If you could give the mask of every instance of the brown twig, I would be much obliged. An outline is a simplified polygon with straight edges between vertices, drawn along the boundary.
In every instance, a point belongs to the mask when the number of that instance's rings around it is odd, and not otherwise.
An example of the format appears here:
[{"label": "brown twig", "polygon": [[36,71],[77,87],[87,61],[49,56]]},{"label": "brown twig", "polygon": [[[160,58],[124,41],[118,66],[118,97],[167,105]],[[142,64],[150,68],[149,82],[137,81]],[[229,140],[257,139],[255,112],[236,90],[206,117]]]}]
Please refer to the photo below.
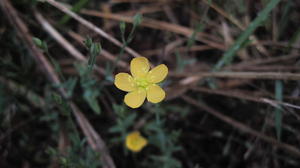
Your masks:
[{"label": "brown twig", "polygon": [[[149,27],[150,28],[168,31],[183,35],[189,38],[191,37],[191,36],[194,32],[194,30],[189,28],[174,24],[162,21],[158,21],[153,19],[145,18],[144,16],[141,26]],[[133,19],[132,17],[124,16],[116,14],[111,14],[103,13],[98,11],[88,10],[85,9],[80,12],[84,14],[92,16],[99,17],[121,21],[132,23],[133,23]],[[225,50],[225,46],[223,44],[214,42],[219,40],[216,37],[200,32],[198,34],[197,32],[196,40],[200,41],[210,46],[221,50]]]},{"label": "brown twig", "polygon": [[188,84],[199,80],[203,78],[215,77],[216,78],[225,78],[244,79],[257,79],[276,80],[293,80],[295,81],[300,80],[300,73],[277,72],[202,72],[204,73],[189,74],[191,73],[179,74],[172,73],[171,76],[182,77],[187,77],[180,82],[183,84]]},{"label": "brown twig", "polygon": [[280,107],[280,105],[296,109],[300,109],[300,106],[299,106],[284,102],[282,102],[270,99],[266,97],[256,97],[246,93],[242,93],[238,91],[230,90],[228,91],[211,89],[200,87],[193,87],[190,89],[198,92],[202,92],[204,93],[220,95],[230,97],[241,99],[256,102],[266,104],[277,107]]},{"label": "brown twig", "polygon": [[132,9],[128,11],[122,11],[117,13],[117,14],[127,16],[133,16],[137,13],[142,14],[148,14],[162,11],[163,10],[162,8],[162,4],[163,6],[164,2],[159,2],[161,3],[156,3],[152,5],[143,6],[140,8],[136,9]]},{"label": "brown twig", "polygon": [[[87,58],[82,54],[69,42],[51,25],[46,20],[39,12],[35,11],[34,14],[38,22],[42,25],[43,29],[51,35],[56,41],[72,55],[75,59],[85,62],[87,62]],[[101,74],[105,74],[105,70],[104,69],[97,66],[95,66],[95,70],[99,72]]]},{"label": "brown twig", "polygon": [[[176,52],[174,51],[183,52],[187,52],[185,51],[191,52],[195,52],[209,50],[215,49],[213,47],[206,45],[194,45],[196,46],[188,47],[179,47],[175,49],[177,50],[171,50],[170,49],[169,54]],[[162,53],[164,49],[165,48],[160,48],[162,49],[155,49],[147,50],[142,52],[143,55],[148,56],[158,55]]]},{"label": "brown twig", "polygon": [[233,64],[226,67],[224,68],[226,69],[230,69],[234,67],[234,68],[247,67],[255,66],[256,65],[269,64],[278,62],[281,63],[284,61],[290,61],[294,60],[298,58],[300,58],[300,55],[298,54],[293,54],[291,55],[286,55],[275,57],[266,58],[262,59],[254,59],[247,61],[242,62],[237,64]]},{"label": "brown twig", "polygon": [[117,39],[110,35],[105,32],[101,29],[90,22],[81,17],[67,8],[66,6],[59,2],[52,0],[44,0],[47,2],[58,9],[65,13],[79,22],[83,25],[92,30],[103,37],[110,41],[117,46],[122,48],[123,46],[125,50],[126,51],[130,54],[135,57],[140,57],[141,55],[132,49],[128,47],[124,47],[122,43],[117,40]]},{"label": "brown twig", "polygon": [[230,125],[238,129],[243,132],[250,134],[262,140],[271,144],[288,152],[298,157],[300,157],[300,152],[298,149],[298,148],[288,144],[280,142],[273,138],[265,135],[259,132],[240,122],[233,119],[234,118],[229,117],[214,109],[206,105],[191,98],[187,96],[182,96],[183,100],[184,100],[188,103],[205,111],[221,120]]},{"label": "brown twig", "polygon": [[[45,73],[50,81],[58,85],[61,83],[58,77],[53,68],[42,52],[36,47],[32,40],[32,36],[29,30],[22,19],[18,16],[17,12],[8,0],[1,0],[0,2],[3,12],[6,16],[10,22],[12,26],[16,29],[19,37],[24,43],[24,44],[30,53],[34,58],[37,62],[40,67]],[[87,140],[94,150],[101,153],[101,160],[103,161],[104,167],[109,168],[115,168],[115,165],[107,149],[105,144],[100,135],[95,132],[91,125],[83,114],[75,104],[71,101],[68,102],[76,119],[85,136],[87,137]],[[58,91],[66,98],[66,92],[63,87],[58,87]]]},{"label": "brown twig", "polygon": [[281,65],[270,65],[266,66],[244,66],[246,67],[240,66],[242,67],[236,66],[238,67],[233,66],[229,68],[226,68],[226,70],[239,71],[249,71],[253,72],[254,71],[261,72],[265,71],[272,72],[281,72],[288,71],[286,72],[295,71],[293,72],[298,71],[300,70],[300,68],[299,66]]}]

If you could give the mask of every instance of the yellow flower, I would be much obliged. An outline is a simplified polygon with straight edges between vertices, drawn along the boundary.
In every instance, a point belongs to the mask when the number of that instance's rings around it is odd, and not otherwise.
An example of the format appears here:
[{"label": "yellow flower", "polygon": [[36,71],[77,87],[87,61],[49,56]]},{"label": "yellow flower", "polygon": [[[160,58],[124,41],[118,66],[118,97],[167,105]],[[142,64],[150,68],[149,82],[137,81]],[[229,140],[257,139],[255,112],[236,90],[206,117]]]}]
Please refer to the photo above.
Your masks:
[{"label": "yellow flower", "polygon": [[143,148],[148,144],[147,139],[145,139],[142,135],[141,137],[140,132],[136,131],[135,131],[131,133],[126,136],[126,147],[130,150],[134,152],[138,152],[142,150],[142,148]]},{"label": "yellow flower", "polygon": [[158,83],[164,80],[168,73],[168,69],[166,65],[161,64],[150,70],[150,67],[148,59],[144,57],[138,57],[131,60],[130,69],[132,76],[127,73],[119,73],[115,76],[115,80],[114,85],[121,90],[128,92],[125,96],[124,101],[129,107],[133,108],[137,108],[141,106],[146,98],[150,102],[154,103],[158,103],[162,101],[165,97],[165,91],[156,83]]}]

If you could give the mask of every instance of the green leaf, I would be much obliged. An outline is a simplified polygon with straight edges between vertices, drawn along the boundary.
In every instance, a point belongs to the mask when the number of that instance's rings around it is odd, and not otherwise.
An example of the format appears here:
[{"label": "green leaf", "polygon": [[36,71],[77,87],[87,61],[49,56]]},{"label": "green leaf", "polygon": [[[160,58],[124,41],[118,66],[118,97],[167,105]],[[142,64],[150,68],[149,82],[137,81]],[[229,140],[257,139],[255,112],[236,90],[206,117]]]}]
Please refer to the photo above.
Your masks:
[{"label": "green leaf", "polygon": [[63,83],[64,87],[67,91],[67,97],[72,97],[74,89],[77,83],[77,78],[70,78],[65,82]]},{"label": "green leaf", "polygon": [[93,90],[88,89],[88,91],[87,89],[84,93],[84,99],[86,100],[88,104],[92,109],[95,113],[99,115],[101,113],[101,109],[98,103],[97,98],[99,94],[99,93]]},{"label": "green leaf", "polygon": [[108,129],[110,130],[107,130],[111,133],[115,133],[122,132],[123,129],[118,125],[115,126]]},{"label": "green leaf", "polygon": [[136,119],[137,115],[136,113],[133,113],[131,114],[127,117],[124,119],[123,124],[124,127],[127,128],[132,125],[133,125],[134,120]]}]

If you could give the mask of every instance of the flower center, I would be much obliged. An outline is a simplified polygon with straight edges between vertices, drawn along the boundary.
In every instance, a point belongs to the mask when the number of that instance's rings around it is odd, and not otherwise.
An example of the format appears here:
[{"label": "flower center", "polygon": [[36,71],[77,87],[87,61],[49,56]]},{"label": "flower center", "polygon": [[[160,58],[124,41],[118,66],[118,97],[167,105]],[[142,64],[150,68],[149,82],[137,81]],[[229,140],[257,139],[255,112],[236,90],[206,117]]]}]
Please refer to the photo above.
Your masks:
[{"label": "flower center", "polygon": [[140,78],[136,78],[135,81],[136,85],[139,87],[145,88],[146,89],[148,87],[149,83],[146,79]]}]

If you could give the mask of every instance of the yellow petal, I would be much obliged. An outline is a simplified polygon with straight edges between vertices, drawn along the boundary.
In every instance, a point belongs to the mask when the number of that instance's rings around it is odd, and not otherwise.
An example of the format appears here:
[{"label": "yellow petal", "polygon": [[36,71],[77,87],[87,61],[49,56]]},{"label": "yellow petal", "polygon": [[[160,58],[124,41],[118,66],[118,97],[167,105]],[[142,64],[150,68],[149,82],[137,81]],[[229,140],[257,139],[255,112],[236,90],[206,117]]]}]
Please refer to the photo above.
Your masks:
[{"label": "yellow petal", "polygon": [[166,77],[168,73],[168,69],[166,65],[162,64],[160,65],[159,65],[154,68],[147,74],[147,78],[148,82],[153,83],[158,83],[165,79],[165,77]]},{"label": "yellow petal", "polygon": [[120,73],[115,76],[115,80],[114,82],[115,86],[121,90],[129,92],[135,90],[136,88],[134,81],[132,76],[127,73]]},{"label": "yellow petal", "polygon": [[131,133],[126,136],[126,147],[130,150],[134,152],[138,152],[141,151],[142,148],[146,146],[148,142],[147,143],[147,138],[146,140],[143,136],[139,135],[141,134],[137,131]]},{"label": "yellow petal", "polygon": [[165,95],[166,95],[164,90],[159,86],[155,84],[150,85],[147,89],[147,100],[153,103],[158,103],[162,101],[165,97]]},{"label": "yellow petal", "polygon": [[132,59],[132,60],[130,64],[130,68],[132,76],[135,77],[141,78],[146,76],[150,68],[149,62],[147,58],[143,57],[139,57]]},{"label": "yellow petal", "polygon": [[146,97],[146,93],[145,89],[141,88],[139,88],[131,92],[126,94],[124,100],[124,101],[128,106],[132,108],[136,108],[140,107],[143,103]]}]

